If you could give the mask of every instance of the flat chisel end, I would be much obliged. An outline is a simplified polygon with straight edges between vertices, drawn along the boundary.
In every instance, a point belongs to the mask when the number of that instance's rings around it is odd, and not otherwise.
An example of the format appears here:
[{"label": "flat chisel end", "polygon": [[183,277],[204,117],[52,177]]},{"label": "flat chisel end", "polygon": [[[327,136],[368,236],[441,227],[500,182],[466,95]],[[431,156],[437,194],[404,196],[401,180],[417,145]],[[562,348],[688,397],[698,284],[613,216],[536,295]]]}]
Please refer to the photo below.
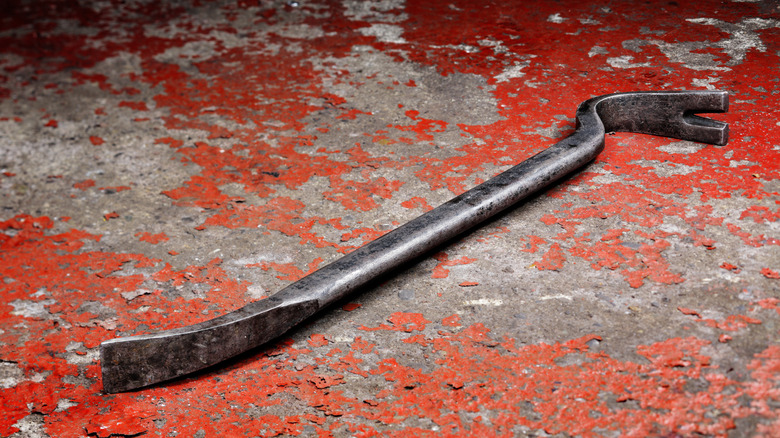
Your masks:
[{"label": "flat chisel end", "polygon": [[316,300],[288,303],[271,298],[252,303],[238,311],[198,324],[148,335],[129,336],[105,341],[99,346],[103,388],[106,393],[123,392],[147,386],[191,373],[209,367],[276,338],[318,310],[320,306]]}]

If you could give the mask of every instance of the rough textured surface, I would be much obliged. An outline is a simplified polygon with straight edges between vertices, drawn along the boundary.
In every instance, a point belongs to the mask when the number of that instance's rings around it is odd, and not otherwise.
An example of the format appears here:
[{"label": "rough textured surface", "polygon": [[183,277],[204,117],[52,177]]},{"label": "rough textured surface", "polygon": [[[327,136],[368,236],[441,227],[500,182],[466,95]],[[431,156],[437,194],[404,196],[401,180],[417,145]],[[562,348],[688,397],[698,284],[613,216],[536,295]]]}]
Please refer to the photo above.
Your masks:
[{"label": "rough textured surface", "polygon": [[[332,1],[267,2],[5,1],[0,19],[0,256],[0,436],[320,436],[427,435],[487,436],[774,435],[780,428],[780,194],[780,80],[780,11],[776,2],[560,2],[541,5],[476,2]],[[639,135],[614,134],[595,163],[563,184],[313,320],[273,344],[191,378],[140,391],[107,396],[101,392],[97,347],[102,340],[200,322],[259,299],[551,144],[572,131],[574,106],[593,95],[643,89],[722,89],[731,93],[729,145],[717,147]]]}]

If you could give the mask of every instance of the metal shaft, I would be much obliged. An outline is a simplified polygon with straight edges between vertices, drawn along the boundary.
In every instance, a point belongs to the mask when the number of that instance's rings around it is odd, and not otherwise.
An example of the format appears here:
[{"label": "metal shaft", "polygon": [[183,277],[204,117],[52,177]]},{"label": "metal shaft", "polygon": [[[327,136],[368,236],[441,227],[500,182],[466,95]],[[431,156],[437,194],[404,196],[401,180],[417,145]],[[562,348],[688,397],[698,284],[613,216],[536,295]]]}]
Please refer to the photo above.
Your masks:
[{"label": "metal shaft", "polygon": [[610,94],[589,99],[578,107],[576,117],[577,127],[574,134],[493,178],[294,283],[269,298],[252,303],[236,311],[202,323],[154,334],[113,339],[101,343],[101,361],[104,391],[117,392],[138,388],[187,374],[220,362],[271,340],[323,308],[351,294],[368,282],[415,259],[545,188],[592,161],[604,147],[604,132],[629,131],[722,145],[728,141],[728,127],[724,123],[696,116],[695,113],[728,111],[728,94],[720,91],[681,91],[677,92],[639,92]]}]

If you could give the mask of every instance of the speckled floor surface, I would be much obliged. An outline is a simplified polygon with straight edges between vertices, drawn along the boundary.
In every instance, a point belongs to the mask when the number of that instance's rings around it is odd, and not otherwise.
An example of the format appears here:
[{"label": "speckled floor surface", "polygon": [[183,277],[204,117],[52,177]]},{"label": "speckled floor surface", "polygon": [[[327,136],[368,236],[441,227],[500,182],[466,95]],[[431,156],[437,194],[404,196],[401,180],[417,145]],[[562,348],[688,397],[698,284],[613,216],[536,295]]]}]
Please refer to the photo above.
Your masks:
[{"label": "speckled floor surface", "polygon": [[[780,436],[780,5],[775,1],[621,2],[357,1],[4,1],[0,9],[0,396],[0,437],[238,436]],[[619,91],[716,89],[730,92],[731,111],[712,117],[730,123],[731,141],[722,147],[636,134],[609,134],[605,151],[588,167],[550,190],[300,326],[272,344],[197,375],[129,393],[104,394],[97,347],[103,340],[199,323],[258,300],[573,133],[576,105],[593,96]]]}]

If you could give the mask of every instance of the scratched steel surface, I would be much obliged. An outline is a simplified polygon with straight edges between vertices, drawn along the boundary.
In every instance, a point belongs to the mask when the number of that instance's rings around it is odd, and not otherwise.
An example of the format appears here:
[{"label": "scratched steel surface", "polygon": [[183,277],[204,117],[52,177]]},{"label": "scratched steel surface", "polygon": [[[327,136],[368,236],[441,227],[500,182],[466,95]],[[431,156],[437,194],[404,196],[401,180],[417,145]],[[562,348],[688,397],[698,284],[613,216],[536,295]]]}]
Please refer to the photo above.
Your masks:
[{"label": "scratched steel surface", "polygon": [[[780,402],[780,4],[770,1],[627,2],[349,1],[3,1],[0,11],[0,436],[26,437],[117,436],[779,436]],[[730,123],[731,141],[724,147],[632,134],[612,134],[598,160],[562,184],[312,320],[272,344],[190,378],[129,393],[103,394],[97,350],[101,340],[198,323],[259,299],[571,134],[576,105],[597,94],[646,89],[719,89],[731,92],[731,110],[714,118]]]}]

